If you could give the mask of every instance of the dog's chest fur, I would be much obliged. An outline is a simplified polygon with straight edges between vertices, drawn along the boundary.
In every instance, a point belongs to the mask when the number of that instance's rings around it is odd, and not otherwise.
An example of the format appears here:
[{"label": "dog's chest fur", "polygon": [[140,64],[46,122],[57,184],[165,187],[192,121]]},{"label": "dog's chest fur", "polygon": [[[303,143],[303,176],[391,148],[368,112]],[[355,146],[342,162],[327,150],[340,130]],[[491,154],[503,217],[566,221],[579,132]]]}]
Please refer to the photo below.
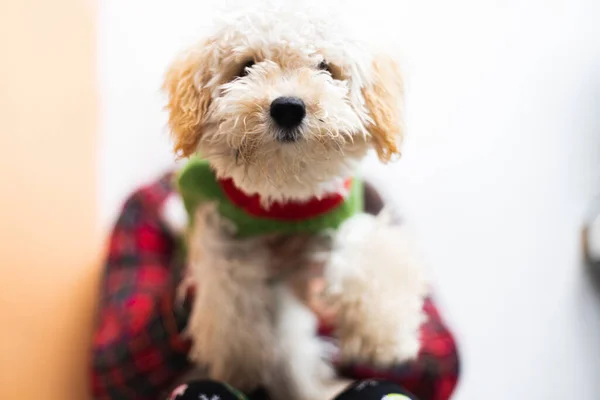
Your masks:
[{"label": "dog's chest fur", "polygon": [[[305,216],[301,218],[281,206],[279,216],[256,211],[255,204],[240,202],[225,184],[217,178],[206,161],[193,158],[180,172],[178,185],[191,222],[187,246],[190,281],[196,286],[194,303],[186,331],[193,343],[189,356],[197,365],[206,366],[211,378],[231,383],[243,390],[251,390],[264,384],[276,393],[276,398],[297,398],[295,383],[309,387],[328,374],[329,368],[321,359],[322,350],[315,338],[318,320],[307,305],[310,283],[321,276],[332,245],[332,233],[344,221],[362,210],[363,204],[362,183],[358,180],[351,181],[347,192],[325,201],[316,200],[317,207],[309,210],[300,206],[293,210]],[[310,373],[300,380],[290,368],[289,359],[299,360]]]}]

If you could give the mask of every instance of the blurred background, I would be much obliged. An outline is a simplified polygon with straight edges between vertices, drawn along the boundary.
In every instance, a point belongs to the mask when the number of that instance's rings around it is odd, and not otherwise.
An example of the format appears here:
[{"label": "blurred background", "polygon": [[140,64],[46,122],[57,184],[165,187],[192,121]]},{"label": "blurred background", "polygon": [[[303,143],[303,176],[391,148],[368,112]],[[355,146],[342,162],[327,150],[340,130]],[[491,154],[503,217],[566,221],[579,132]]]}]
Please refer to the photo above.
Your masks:
[{"label": "blurred background", "polygon": [[[338,10],[365,37],[395,45],[403,62],[408,86],[408,135],[402,161],[386,168],[369,158],[364,169],[397,203],[415,228],[432,269],[439,306],[459,340],[463,370],[456,400],[553,399],[600,400],[600,295],[583,268],[580,233],[587,211],[600,191],[600,4],[595,0],[394,0],[347,0]],[[137,186],[156,177],[173,163],[160,88],[163,71],[177,52],[200,36],[217,11],[212,2],[201,0],[87,0],[0,0],[0,224],[0,398],[85,399],[87,349],[93,314],[102,242],[125,197]]]}]

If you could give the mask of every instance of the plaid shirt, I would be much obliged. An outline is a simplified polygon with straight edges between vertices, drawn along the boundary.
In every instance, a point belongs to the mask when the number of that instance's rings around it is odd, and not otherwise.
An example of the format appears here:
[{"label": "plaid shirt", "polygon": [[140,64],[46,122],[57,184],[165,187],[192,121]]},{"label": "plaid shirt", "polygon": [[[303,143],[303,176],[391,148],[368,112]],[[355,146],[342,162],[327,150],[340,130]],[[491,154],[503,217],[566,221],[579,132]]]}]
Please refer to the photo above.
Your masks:
[{"label": "plaid shirt", "polygon": [[[95,399],[118,399],[155,400],[189,369],[187,354],[191,344],[180,334],[186,325],[189,307],[177,307],[173,302],[183,263],[179,253],[178,240],[163,223],[159,215],[162,204],[174,190],[171,174],[165,174],[161,179],[134,192],[125,203],[109,239],[108,250],[101,287],[101,295],[93,341],[92,358],[92,391]],[[432,300],[428,299],[423,306],[428,317],[422,328],[422,347],[419,357],[415,361],[384,370],[364,365],[343,366],[339,368],[339,375],[354,379],[380,378],[394,381],[424,400],[448,400],[457,383],[459,368],[457,347],[452,335],[444,324]]]}]

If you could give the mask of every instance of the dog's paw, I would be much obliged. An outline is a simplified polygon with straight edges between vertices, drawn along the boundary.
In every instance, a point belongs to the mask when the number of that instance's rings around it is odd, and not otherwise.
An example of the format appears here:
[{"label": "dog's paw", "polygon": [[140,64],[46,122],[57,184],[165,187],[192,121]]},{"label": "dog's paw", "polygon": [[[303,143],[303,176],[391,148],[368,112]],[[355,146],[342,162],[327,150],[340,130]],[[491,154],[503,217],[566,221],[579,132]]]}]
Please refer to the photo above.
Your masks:
[{"label": "dog's paw", "polygon": [[364,331],[351,334],[345,334],[343,339],[340,340],[340,352],[339,356],[342,363],[360,363],[380,367],[386,367],[399,364],[408,360],[416,358],[420,349],[420,343],[417,334],[412,332],[404,334],[393,334],[373,335]]},{"label": "dog's paw", "polygon": [[419,333],[423,318],[422,306],[427,290],[425,269],[407,230],[401,226],[392,225],[389,220],[361,214],[343,224],[336,238],[335,248],[326,270],[329,284],[331,300],[340,308],[337,317],[338,336],[342,361],[349,362],[361,361],[383,366],[401,362],[416,357],[420,348]]}]

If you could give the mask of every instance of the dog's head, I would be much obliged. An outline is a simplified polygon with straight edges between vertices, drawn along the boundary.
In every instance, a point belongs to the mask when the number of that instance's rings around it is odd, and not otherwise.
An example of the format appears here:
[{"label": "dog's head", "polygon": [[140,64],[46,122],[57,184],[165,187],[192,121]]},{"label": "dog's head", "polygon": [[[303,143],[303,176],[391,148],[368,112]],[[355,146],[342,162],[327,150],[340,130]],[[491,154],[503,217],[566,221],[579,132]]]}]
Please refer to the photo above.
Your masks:
[{"label": "dog's head", "polygon": [[220,178],[232,178],[237,186],[248,194],[257,193],[272,200],[304,199],[331,191],[351,173],[353,165],[365,155],[369,148],[374,148],[382,161],[386,162],[399,151],[403,130],[403,86],[395,62],[385,55],[375,54],[335,26],[328,18],[303,11],[271,10],[243,14],[223,24],[211,36],[187,51],[172,65],[167,74],[165,87],[169,97],[169,122],[176,152],[183,158],[198,153],[209,161]]}]

